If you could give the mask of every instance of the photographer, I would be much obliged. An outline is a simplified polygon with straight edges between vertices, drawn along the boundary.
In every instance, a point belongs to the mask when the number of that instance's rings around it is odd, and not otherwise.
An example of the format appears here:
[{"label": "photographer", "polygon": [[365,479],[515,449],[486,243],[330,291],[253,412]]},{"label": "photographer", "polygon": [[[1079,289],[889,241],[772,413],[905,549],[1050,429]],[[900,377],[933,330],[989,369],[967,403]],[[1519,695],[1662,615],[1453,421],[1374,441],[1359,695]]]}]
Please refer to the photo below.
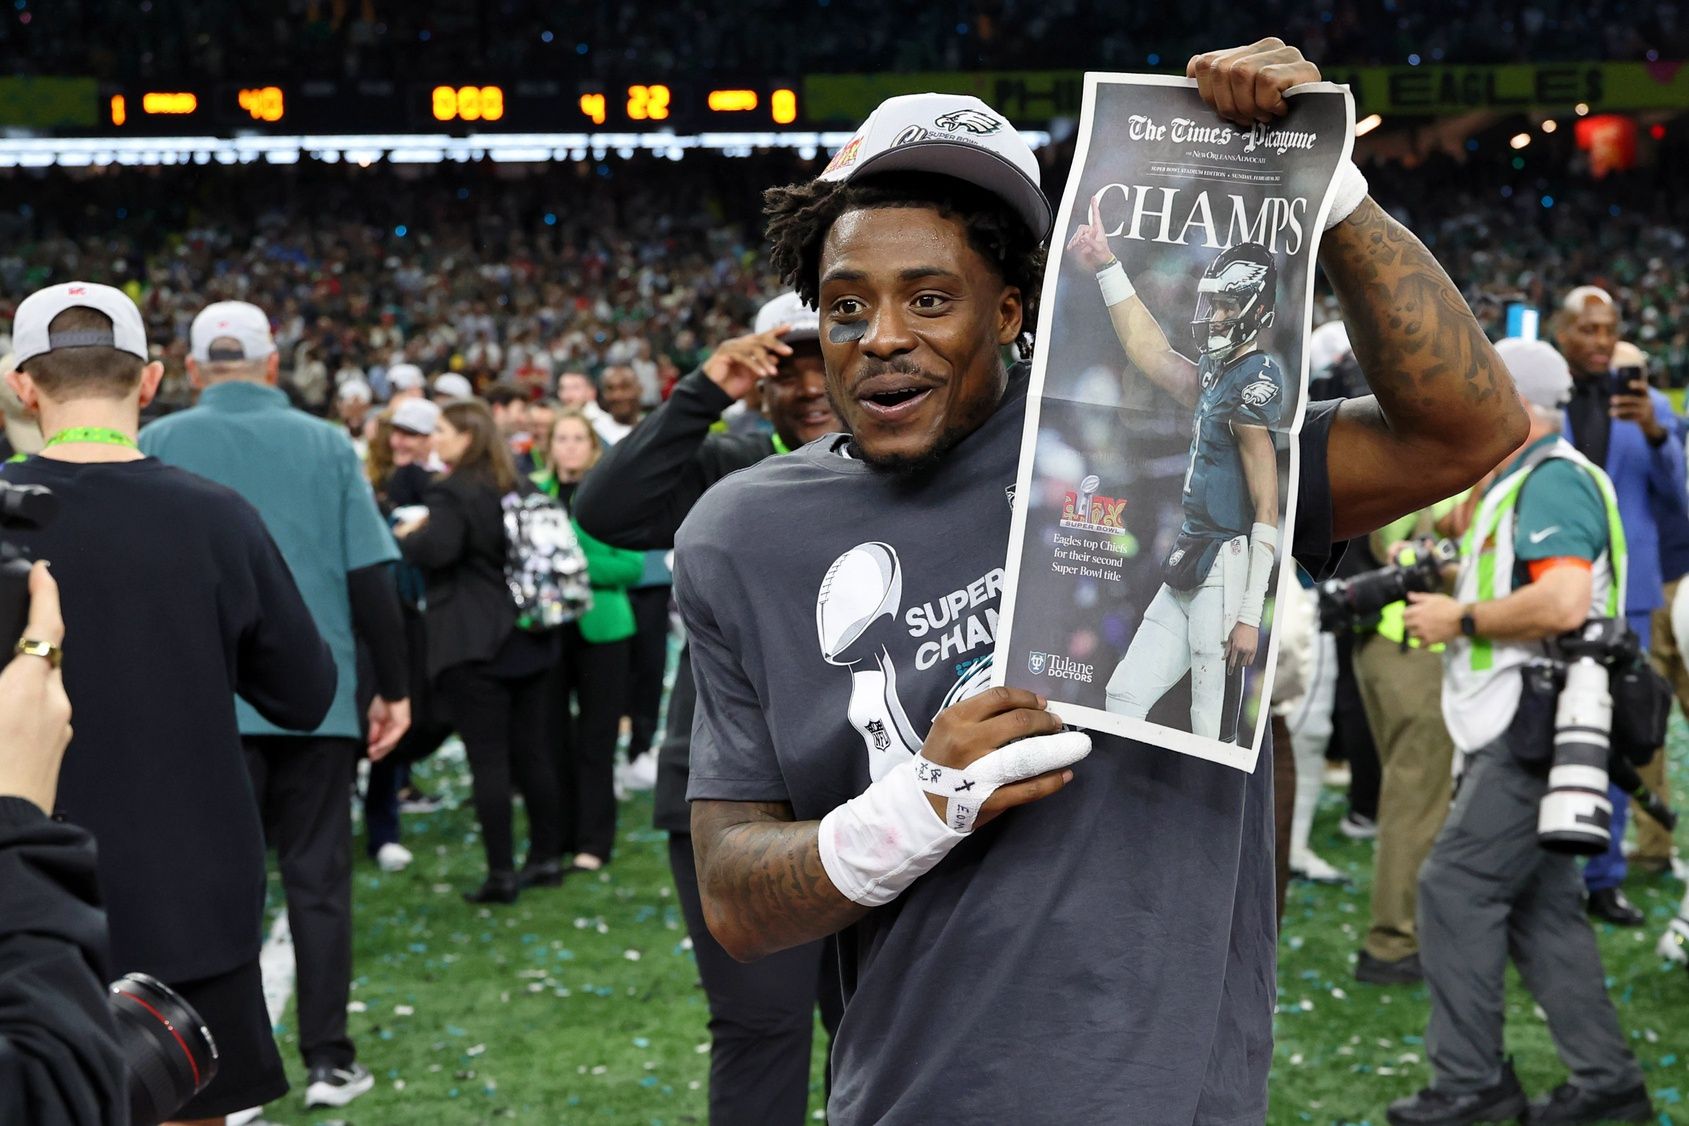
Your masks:
[{"label": "photographer", "polygon": [[155,395],[164,367],[150,357],[140,310],[122,291],[73,281],[38,291],[18,305],[12,332],[20,367],[6,378],[47,437],[41,454],[0,468],[8,483],[46,486],[58,499],[57,517],[34,528],[8,529],[7,536],[23,554],[52,561],[65,592],[63,612],[70,636],[86,638],[64,668],[67,690],[78,703],[78,730],[64,760],[58,811],[99,838],[99,888],[109,918],[113,970],[149,974],[180,992],[216,1038],[223,1059],[214,1080],[178,1111],[183,1121],[214,1118],[279,1097],[288,1087],[265,1007],[259,967],[265,884],[263,837],[236,723],[236,693],[279,727],[310,730],[321,722],[335,698],[336,668],[285,561],[257,511],[237,494],[142,454],[136,441],[140,411]]},{"label": "photographer", "polygon": [[1616,500],[1607,476],[1560,435],[1572,381],[1565,360],[1544,342],[1510,339],[1497,345],[1528,408],[1531,422],[1527,443],[1484,489],[1463,545],[1457,596],[1410,593],[1405,626],[1422,644],[1446,644],[1443,712],[1464,767],[1454,804],[1420,874],[1418,918],[1421,958],[1432,1007],[1426,1039],[1432,1086],[1388,1108],[1393,1125],[1508,1120],[1526,1111],[1526,1097],[1504,1052],[1505,965],[1510,954],[1545,1016],[1571,1080],[1531,1104],[1527,1119],[1533,1125],[1652,1120],[1649,1096],[1605,990],[1600,956],[1584,907],[1574,858],[1539,844],[1538,819],[1555,737],[1555,698],[1523,673],[1547,641],[1596,619],[1621,616],[1627,553]]},{"label": "photographer", "polygon": [[29,577],[30,614],[23,638],[52,647],[44,653],[17,653],[0,672],[0,1122],[51,1126],[61,1123],[128,1123],[124,1065],[102,979],[107,943],[105,918],[98,904],[93,843],[86,831],[46,817],[54,803],[60,763],[71,737],[70,704],[54,656],[64,636],[57,586],[44,564],[36,563]]}]

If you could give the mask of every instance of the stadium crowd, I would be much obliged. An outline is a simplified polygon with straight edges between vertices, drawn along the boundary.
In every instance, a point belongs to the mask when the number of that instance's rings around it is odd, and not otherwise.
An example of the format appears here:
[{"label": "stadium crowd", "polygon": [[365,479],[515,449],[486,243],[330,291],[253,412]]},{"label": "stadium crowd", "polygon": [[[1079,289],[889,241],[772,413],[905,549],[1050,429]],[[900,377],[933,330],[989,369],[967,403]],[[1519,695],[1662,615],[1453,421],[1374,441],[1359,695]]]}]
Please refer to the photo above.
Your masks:
[{"label": "stadium crowd", "polygon": [[[0,219],[0,317],[32,287],[101,270],[138,302],[166,370],[162,404],[178,406],[190,399],[184,367],[188,323],[209,301],[239,298],[273,310],[282,369],[304,406],[324,411],[338,383],[362,376],[384,397],[383,371],[395,361],[463,373],[478,387],[504,379],[536,393],[569,369],[598,378],[610,363],[634,363],[647,407],[707,354],[708,342],[735,334],[776,287],[759,239],[756,200],[742,185],[798,178],[818,169],[794,154],[772,151],[744,160],[696,154],[679,163],[649,155],[513,171],[501,166],[224,168],[189,175],[167,169],[108,174],[11,173],[20,190]],[[1689,383],[1689,279],[1670,267],[1689,244],[1689,206],[1662,171],[1685,153],[1675,136],[1655,166],[1590,182],[1563,168],[1570,151],[1540,143],[1519,166],[1494,154],[1430,155],[1414,166],[1369,164],[1383,204],[1420,231],[1496,336],[1506,303],[1521,300],[1547,311],[1557,294],[1587,279],[1614,291],[1635,342],[1655,358],[1658,376],[1673,386]],[[1059,145],[1042,155],[1056,194],[1066,154]],[[1335,316],[1335,301],[1325,296],[1317,320]]]},{"label": "stadium crowd", "polygon": [[[233,80],[258,71],[311,77],[455,79],[464,74],[555,73],[611,79],[624,72],[793,74],[881,70],[1067,68],[1075,42],[1085,42],[1089,64],[1098,69],[1130,69],[1180,62],[1208,43],[1219,26],[1238,43],[1275,33],[1322,56],[1357,63],[1564,61],[1682,57],[1689,31],[1677,5],[1640,5],[1624,1],[1509,0],[1447,20],[1437,7],[1377,0],[1359,4],[1267,2],[1246,9],[1209,2],[1166,8],[1143,6],[1099,20],[1082,0],[1034,4],[1019,0],[946,0],[913,8],[887,0],[853,3],[848,21],[826,0],[800,4],[753,0],[740,13],[759,28],[757,35],[739,35],[735,26],[710,19],[707,9],[682,7],[660,21],[627,5],[569,6],[567,19],[541,0],[405,5],[385,0],[291,0],[285,5],[252,5],[243,19],[230,20],[222,3],[131,3],[114,0],[73,0],[18,9],[29,18],[0,21],[0,56],[10,73],[90,73],[106,79],[153,79],[186,75]],[[98,25],[126,49],[90,52],[82,29]]]}]

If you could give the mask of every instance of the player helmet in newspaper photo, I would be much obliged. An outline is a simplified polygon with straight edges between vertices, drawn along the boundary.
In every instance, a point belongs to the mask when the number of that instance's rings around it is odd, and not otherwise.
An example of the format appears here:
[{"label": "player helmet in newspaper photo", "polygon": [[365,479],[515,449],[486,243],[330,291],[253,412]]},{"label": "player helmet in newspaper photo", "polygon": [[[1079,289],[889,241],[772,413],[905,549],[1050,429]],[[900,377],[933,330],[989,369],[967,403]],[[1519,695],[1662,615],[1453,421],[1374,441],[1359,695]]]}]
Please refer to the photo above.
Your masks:
[{"label": "player helmet in newspaper photo", "polygon": [[1271,326],[1275,313],[1278,269],[1271,252],[1261,243],[1243,242],[1220,253],[1199,280],[1195,315],[1191,323],[1192,336],[1201,352],[1225,363],[1244,348],[1254,343],[1262,331]]}]

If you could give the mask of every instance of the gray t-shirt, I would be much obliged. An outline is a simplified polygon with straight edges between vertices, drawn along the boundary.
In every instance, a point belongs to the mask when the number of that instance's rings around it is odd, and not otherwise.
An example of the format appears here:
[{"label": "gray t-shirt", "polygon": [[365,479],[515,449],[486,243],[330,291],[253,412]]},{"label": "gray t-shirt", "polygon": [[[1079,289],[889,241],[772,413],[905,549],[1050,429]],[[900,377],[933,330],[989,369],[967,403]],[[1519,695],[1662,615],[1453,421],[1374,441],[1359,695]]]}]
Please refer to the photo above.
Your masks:
[{"label": "gray t-shirt", "polygon": [[[942,1122],[1230,1124],[1264,1119],[1275,993],[1273,844],[1270,763],[1252,774],[1104,735],[1058,795],[1007,813],[973,835],[899,898],[839,935],[847,1008],[833,1047],[832,1124]],[[705,494],[677,536],[675,591],[689,634],[698,692],[689,799],[790,803],[798,820],[817,819],[854,796],[924,738],[936,713],[982,687],[994,644],[1026,394],[1026,371],[1017,365],[1004,404],[926,477],[900,480],[843,455],[838,437],[736,473]],[[1323,557],[1331,546],[1325,446],[1333,405],[1311,405],[1304,430],[1298,554]]]}]

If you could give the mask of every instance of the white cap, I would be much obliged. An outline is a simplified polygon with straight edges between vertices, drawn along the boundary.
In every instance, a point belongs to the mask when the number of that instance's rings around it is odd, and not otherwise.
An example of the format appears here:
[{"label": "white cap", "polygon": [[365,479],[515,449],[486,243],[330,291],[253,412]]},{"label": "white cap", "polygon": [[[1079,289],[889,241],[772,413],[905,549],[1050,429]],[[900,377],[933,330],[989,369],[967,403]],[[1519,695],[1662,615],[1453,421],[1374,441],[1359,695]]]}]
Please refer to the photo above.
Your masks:
[{"label": "white cap", "polygon": [[[190,355],[199,362],[253,360],[265,358],[276,351],[268,316],[255,305],[238,301],[223,301],[208,306],[195,317],[190,330]],[[213,341],[232,340],[233,346],[226,344],[213,354]]]},{"label": "white cap", "polygon": [[928,172],[950,176],[985,189],[1011,204],[1040,241],[1050,233],[1053,217],[1051,208],[1040,187],[1038,165],[1031,149],[1009,122],[977,97],[955,94],[924,93],[892,97],[881,103],[857,132],[833,158],[819,178],[824,181],[848,181],[864,175],[900,171]]},{"label": "white cap", "polygon": [[788,291],[777,296],[763,305],[755,317],[754,332],[760,334],[771,330],[783,324],[792,326],[782,337],[783,341],[792,342],[819,339],[819,312],[807,306],[795,291]]},{"label": "white cap", "polygon": [[[95,283],[73,281],[38,290],[17,306],[13,327],[13,358],[18,367],[35,357],[60,348],[106,346],[129,353],[145,361],[149,358],[144,326],[139,310],[131,299],[118,289]],[[109,333],[99,331],[49,334],[49,325],[61,312],[78,307],[89,308],[106,315],[113,324]]]},{"label": "white cap", "polygon": [[1583,312],[1591,302],[1610,307],[1614,304],[1612,296],[1603,288],[1592,285],[1577,286],[1567,294],[1562,303],[1562,309],[1575,314]]},{"label": "white cap", "polygon": [[343,401],[355,399],[368,403],[373,402],[373,393],[368,383],[360,377],[350,377],[340,383],[337,392],[337,398]]},{"label": "white cap", "polygon": [[1319,325],[1310,334],[1308,346],[1309,368],[1311,373],[1324,373],[1353,352],[1345,323],[1338,318]]},{"label": "white cap", "polygon": [[1495,349],[1508,369],[1519,392],[1526,401],[1537,407],[1550,410],[1560,410],[1569,401],[1572,390],[1572,377],[1567,362],[1559,352],[1544,341],[1521,338],[1506,338],[1496,344]]},{"label": "white cap", "polygon": [[411,398],[400,402],[393,410],[392,423],[395,428],[415,434],[427,436],[433,434],[441,414],[441,407],[427,399]]},{"label": "white cap", "polygon": [[448,372],[436,377],[433,383],[432,391],[434,395],[447,397],[453,399],[468,399],[474,397],[473,387],[469,380],[461,374]]},{"label": "white cap", "polygon": [[391,365],[386,374],[387,381],[391,389],[400,390],[408,390],[420,388],[425,384],[425,378],[420,368],[410,362]]}]

